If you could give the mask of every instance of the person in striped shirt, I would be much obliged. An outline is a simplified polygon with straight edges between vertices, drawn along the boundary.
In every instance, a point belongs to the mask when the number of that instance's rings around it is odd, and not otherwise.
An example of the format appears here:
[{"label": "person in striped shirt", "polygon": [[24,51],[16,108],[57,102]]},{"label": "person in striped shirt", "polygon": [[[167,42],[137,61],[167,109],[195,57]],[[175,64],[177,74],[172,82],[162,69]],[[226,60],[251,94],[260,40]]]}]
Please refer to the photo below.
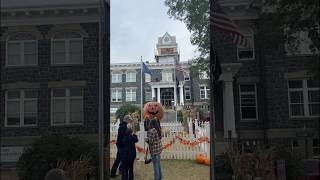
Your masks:
[{"label": "person in striped shirt", "polygon": [[160,162],[160,155],[162,151],[161,134],[160,124],[156,118],[150,121],[150,128],[147,133],[147,136],[146,141],[149,145],[149,148],[152,160],[154,171],[154,179],[157,180],[161,180],[162,178],[162,172]]}]

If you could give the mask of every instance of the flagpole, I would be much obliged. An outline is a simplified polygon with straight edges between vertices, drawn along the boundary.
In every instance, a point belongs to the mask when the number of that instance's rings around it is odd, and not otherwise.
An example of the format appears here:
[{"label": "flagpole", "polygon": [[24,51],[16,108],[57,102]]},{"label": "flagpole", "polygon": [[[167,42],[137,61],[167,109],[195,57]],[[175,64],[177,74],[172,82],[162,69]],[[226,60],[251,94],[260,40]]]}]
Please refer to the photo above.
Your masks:
[{"label": "flagpole", "polygon": [[176,63],[177,63],[175,59],[174,61],[174,71],[175,85],[175,92],[174,96],[177,97],[173,100],[175,100],[174,103],[175,116],[176,122],[177,124],[177,108],[176,105],[177,107],[177,102],[176,102],[178,98],[177,95],[177,84],[176,69]]},{"label": "flagpole", "polygon": [[141,82],[140,85],[141,85],[140,88],[140,100],[141,106],[140,117],[141,121],[139,122],[143,122],[143,66],[142,55],[140,60],[141,66],[141,70],[140,74],[141,72],[140,77],[141,78],[140,81]]},{"label": "flagpole", "polygon": [[[141,108],[140,113],[140,122],[139,124],[140,128],[140,132],[141,132],[139,137],[140,139],[138,143],[140,146],[144,146],[145,132],[144,125],[143,120],[144,122],[143,115],[143,84],[144,67],[143,65],[142,56],[141,57],[140,61],[141,65],[140,80],[140,104]],[[142,154],[140,154],[139,159],[139,161],[143,161],[144,159],[144,155]]]}]

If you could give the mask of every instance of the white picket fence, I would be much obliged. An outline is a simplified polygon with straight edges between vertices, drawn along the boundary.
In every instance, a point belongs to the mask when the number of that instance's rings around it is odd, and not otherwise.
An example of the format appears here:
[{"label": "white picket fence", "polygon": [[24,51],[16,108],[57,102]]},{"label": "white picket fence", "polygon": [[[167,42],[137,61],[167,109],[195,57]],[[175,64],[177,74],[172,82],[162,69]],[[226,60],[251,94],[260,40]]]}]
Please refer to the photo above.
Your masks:
[{"label": "white picket fence", "polygon": [[[195,146],[188,145],[182,144],[179,138],[189,141],[194,141],[201,137],[210,137],[209,124],[199,124],[199,126],[196,125],[196,137],[191,133],[185,131],[181,123],[161,123],[162,131],[162,145],[172,144],[168,148],[164,149],[161,155],[161,159],[187,159],[194,160],[197,154],[202,154],[208,157],[210,154],[209,143],[203,142]],[[146,132],[144,131],[143,122],[140,125],[140,131],[135,133],[138,136],[139,142],[136,144],[140,147],[144,148],[144,139],[146,136]],[[118,122],[110,125],[110,134],[111,132],[110,139],[115,141],[117,137],[117,133],[119,122]],[[117,149],[115,144],[111,144],[110,149],[110,157],[115,159],[116,155]],[[144,157],[144,153],[138,153],[137,158],[142,160]]]}]

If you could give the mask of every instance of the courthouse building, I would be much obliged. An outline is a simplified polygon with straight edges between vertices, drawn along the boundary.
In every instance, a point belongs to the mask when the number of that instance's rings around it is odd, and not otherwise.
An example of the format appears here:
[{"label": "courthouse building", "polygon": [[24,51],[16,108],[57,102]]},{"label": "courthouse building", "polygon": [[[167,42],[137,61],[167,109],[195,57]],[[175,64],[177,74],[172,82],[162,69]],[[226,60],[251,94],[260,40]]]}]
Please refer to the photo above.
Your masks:
[{"label": "courthouse building", "polygon": [[167,111],[173,110],[177,107],[182,107],[201,106],[207,109],[210,96],[210,91],[208,77],[204,73],[196,77],[192,77],[190,71],[191,61],[180,61],[180,55],[178,49],[178,44],[176,41],[176,37],[169,34],[170,33],[165,33],[163,36],[159,37],[156,45],[157,51],[156,49],[155,59],[150,61],[145,62],[146,66],[150,69],[151,74],[143,73],[141,78],[141,64],[138,60],[137,63],[115,63],[111,64],[111,111],[114,112],[122,105],[126,103],[135,104],[139,106],[141,101],[141,79],[143,84],[143,103],[151,101],[156,101],[161,103]]},{"label": "courthouse building", "polygon": [[[320,119],[320,92],[319,79],[315,79],[310,73],[311,69],[310,65],[318,60],[319,54],[313,54],[309,49],[309,41],[303,34],[299,37],[303,38],[296,54],[289,54],[284,43],[273,49],[268,49],[265,45],[263,39],[269,39],[264,34],[258,33],[262,24],[260,14],[261,1],[251,1],[221,0],[220,2],[224,10],[237,24],[249,43],[249,47],[235,47],[228,33],[215,30],[215,48],[221,63],[222,71],[220,78],[221,88],[218,93],[222,100],[219,104],[220,119],[215,119],[218,151],[219,154],[226,147],[229,137],[243,151],[249,152],[255,149],[262,147],[265,143],[286,145],[300,154],[302,158],[315,159],[320,157]],[[178,43],[173,35],[166,33],[159,38],[156,47],[155,59],[145,64],[151,69],[151,78],[148,74],[144,79],[143,92],[143,102],[155,100],[163,104],[167,110],[173,109],[172,106],[179,108],[188,108],[192,106],[208,107],[210,96],[210,87],[207,75],[195,76],[175,70],[183,68],[186,72],[190,71],[191,60],[180,59],[178,47]],[[140,76],[141,64],[137,59],[137,63],[131,63],[111,64],[111,112],[115,112],[117,108],[126,103],[140,104]]]}]

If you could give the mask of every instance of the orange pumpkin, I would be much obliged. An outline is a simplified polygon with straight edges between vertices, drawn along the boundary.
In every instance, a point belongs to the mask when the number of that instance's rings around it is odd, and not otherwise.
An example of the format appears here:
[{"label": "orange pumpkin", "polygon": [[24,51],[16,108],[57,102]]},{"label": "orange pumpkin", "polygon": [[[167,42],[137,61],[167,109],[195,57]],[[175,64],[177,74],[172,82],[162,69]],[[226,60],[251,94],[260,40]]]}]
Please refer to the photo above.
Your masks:
[{"label": "orange pumpkin", "polygon": [[205,157],[201,154],[200,154],[196,156],[196,161],[201,164],[205,163]]},{"label": "orange pumpkin", "polygon": [[163,118],[163,113],[164,115],[163,109],[161,104],[157,102],[149,102],[145,104],[144,109],[144,118],[148,120],[152,119],[156,117],[159,121],[160,120]]},{"label": "orange pumpkin", "polygon": [[204,164],[208,166],[210,166],[210,159],[209,158],[205,158]]}]

